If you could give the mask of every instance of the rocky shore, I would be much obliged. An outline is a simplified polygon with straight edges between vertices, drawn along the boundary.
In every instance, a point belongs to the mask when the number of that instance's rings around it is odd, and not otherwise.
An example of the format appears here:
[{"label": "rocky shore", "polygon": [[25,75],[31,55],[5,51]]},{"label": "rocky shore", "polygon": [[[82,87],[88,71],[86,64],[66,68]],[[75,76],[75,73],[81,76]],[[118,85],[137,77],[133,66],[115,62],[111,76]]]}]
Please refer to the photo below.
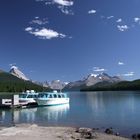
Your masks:
[{"label": "rocky shore", "polygon": [[34,124],[33,125],[25,124],[21,124],[12,127],[4,128],[0,128],[0,140],[84,140],[88,139],[95,140],[130,140],[127,138],[125,138],[111,134],[100,133],[93,129],[87,128],[80,128],[62,127],[46,127],[38,126]]}]

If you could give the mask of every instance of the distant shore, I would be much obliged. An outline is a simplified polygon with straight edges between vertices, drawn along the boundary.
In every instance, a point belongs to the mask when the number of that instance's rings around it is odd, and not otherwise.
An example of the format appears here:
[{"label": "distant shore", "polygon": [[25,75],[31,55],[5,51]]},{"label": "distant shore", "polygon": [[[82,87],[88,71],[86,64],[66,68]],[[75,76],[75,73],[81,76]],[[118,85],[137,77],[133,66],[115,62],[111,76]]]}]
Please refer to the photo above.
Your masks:
[{"label": "distant shore", "polygon": [[90,128],[78,128],[78,129],[70,127],[46,127],[38,126],[35,124],[32,125],[28,124],[21,124],[12,127],[4,128],[0,128],[0,139],[5,140],[42,140],[79,140],[84,140],[88,139],[95,140],[131,140],[128,138],[124,138],[119,136],[111,135],[103,133],[101,133],[94,131],[92,131],[92,133]]}]

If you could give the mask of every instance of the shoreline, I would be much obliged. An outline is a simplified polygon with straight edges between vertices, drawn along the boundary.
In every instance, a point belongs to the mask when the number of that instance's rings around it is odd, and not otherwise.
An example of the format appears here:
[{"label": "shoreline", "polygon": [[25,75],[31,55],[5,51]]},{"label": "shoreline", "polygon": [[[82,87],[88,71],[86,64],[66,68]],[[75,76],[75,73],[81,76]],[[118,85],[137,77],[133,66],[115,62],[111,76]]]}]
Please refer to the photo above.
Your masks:
[{"label": "shoreline", "polygon": [[130,140],[130,138],[127,138],[119,136],[115,136],[115,135],[98,132],[98,130],[94,130],[89,128],[81,128],[67,127],[51,126],[45,127],[47,126],[39,126],[35,124],[18,124],[18,125],[10,127],[1,127],[0,130],[0,139],[5,140],[16,140],[14,139],[23,140],[32,140],[30,139],[39,140],[76,140],[84,140],[88,139],[95,140]]}]

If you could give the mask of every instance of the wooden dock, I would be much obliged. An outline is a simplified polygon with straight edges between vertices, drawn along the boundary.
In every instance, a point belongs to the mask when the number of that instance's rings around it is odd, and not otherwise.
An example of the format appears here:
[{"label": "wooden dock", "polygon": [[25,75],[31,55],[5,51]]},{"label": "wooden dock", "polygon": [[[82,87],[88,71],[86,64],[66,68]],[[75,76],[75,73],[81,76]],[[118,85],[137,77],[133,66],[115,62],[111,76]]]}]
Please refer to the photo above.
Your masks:
[{"label": "wooden dock", "polygon": [[10,109],[21,108],[25,108],[36,107],[37,105],[37,103],[29,103],[31,104],[24,102],[19,102],[19,95],[11,95],[11,97],[7,98],[0,98],[0,108],[3,109]]}]

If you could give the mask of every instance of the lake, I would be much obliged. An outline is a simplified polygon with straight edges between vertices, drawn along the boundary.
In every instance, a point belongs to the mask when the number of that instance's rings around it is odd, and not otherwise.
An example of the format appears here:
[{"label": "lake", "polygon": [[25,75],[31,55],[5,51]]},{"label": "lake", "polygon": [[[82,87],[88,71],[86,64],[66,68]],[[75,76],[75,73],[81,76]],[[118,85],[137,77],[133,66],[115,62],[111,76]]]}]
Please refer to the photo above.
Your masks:
[{"label": "lake", "polygon": [[131,136],[131,134],[138,132],[140,132],[140,91],[113,91],[107,92],[69,92],[68,94],[70,98],[70,104],[68,105],[64,105],[45,107],[39,107],[26,109],[4,110],[0,109],[0,125],[2,126],[4,125],[9,126],[14,124],[25,123],[33,123],[44,126],[57,126],[57,125],[61,126],[65,126],[84,127],[99,128],[103,130],[108,127],[112,127],[117,131],[119,131],[121,135],[126,136]]}]

